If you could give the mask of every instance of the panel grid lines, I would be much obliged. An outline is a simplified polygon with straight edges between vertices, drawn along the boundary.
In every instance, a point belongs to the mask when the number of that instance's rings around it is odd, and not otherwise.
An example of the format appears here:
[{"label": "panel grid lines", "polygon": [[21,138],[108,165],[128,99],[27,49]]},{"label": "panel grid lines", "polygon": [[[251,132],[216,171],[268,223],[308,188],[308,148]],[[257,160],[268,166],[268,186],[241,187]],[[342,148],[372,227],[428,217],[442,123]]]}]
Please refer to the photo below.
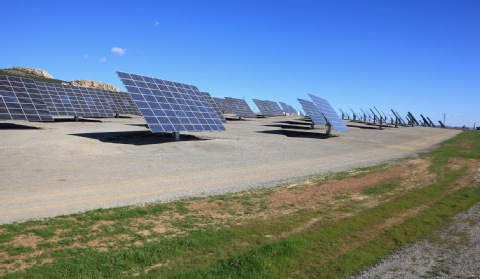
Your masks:
[{"label": "panel grid lines", "polygon": [[328,101],[317,96],[310,94],[309,95],[315,104],[319,109],[331,126],[334,129],[338,132],[348,131],[347,127],[341,118],[335,111],[332,106],[328,103]]}]

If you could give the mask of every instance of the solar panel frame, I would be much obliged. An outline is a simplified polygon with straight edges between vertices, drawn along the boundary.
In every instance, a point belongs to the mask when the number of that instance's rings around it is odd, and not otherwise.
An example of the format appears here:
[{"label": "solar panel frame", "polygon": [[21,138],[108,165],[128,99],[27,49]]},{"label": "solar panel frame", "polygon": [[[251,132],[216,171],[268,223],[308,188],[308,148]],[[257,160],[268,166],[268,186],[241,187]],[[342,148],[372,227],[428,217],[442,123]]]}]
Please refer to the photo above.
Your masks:
[{"label": "solar panel frame", "polygon": [[341,118],[338,114],[333,108],[328,101],[312,94],[309,94],[310,97],[317,106],[326,119],[333,129],[334,129],[338,132],[344,132],[349,130]]},{"label": "solar panel frame", "polygon": [[263,101],[265,102],[268,108],[269,113],[273,116],[276,116],[283,115],[283,111],[282,110],[278,104],[277,102],[268,100]]},{"label": "solar panel frame", "polygon": [[316,125],[326,125],[327,123],[325,118],[321,112],[318,108],[313,102],[306,100],[298,98],[297,99],[301,105],[304,111],[311,119],[313,124]]},{"label": "solar panel frame", "polygon": [[247,103],[244,99],[240,99],[229,97],[225,97],[225,99],[228,103],[229,107],[233,110],[236,115],[241,118],[256,118],[256,116]]},{"label": "solar panel frame", "polygon": [[226,123],[227,122],[222,112],[216,103],[213,99],[211,95],[207,92],[201,92],[207,101],[210,105],[217,116],[222,123]]},{"label": "solar panel frame", "polygon": [[35,83],[32,79],[12,76],[0,75],[0,96],[1,100],[0,107],[0,120],[23,120],[35,122],[49,122],[54,120],[48,109]]},{"label": "solar panel frame", "polygon": [[145,119],[151,131],[155,133],[163,133],[189,131],[187,132],[206,131],[224,131],[225,128],[205,98],[200,92],[197,87],[191,85],[154,78],[117,71],[117,74],[131,96],[140,112]]}]

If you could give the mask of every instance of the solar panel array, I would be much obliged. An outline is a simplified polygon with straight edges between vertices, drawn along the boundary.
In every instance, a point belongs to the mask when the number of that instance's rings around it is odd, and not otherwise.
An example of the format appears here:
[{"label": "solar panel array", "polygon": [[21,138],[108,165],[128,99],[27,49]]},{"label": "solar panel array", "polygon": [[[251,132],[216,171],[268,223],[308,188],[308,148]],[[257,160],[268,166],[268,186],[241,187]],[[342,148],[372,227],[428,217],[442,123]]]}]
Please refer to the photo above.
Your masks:
[{"label": "solar panel array", "polygon": [[221,121],[221,122],[226,123],[226,120],[222,112],[213,99],[209,93],[205,92],[201,92],[217,116]]},{"label": "solar panel array", "polygon": [[54,121],[43,99],[40,94],[34,81],[30,79],[10,76],[1,75],[0,78],[0,120],[16,120],[39,121]]},{"label": "solar panel array", "polygon": [[254,102],[262,114],[262,115],[267,116],[272,116],[283,115],[282,111],[275,102],[272,101],[253,99]]},{"label": "solar panel array", "polygon": [[227,101],[228,105],[238,117],[242,118],[255,118],[256,116],[254,113],[248,105],[246,101],[242,99],[233,98],[229,97],[225,97],[226,102]]},{"label": "solar panel array", "polygon": [[190,85],[122,72],[116,72],[137,106],[152,132],[156,133],[161,132],[202,131],[220,131],[225,130],[224,126],[197,87]]},{"label": "solar panel array", "polygon": [[212,97],[215,102],[219,108],[222,112],[223,113],[234,113],[232,109],[230,107],[228,101],[222,98],[214,97]]},{"label": "solar panel array", "polygon": [[103,91],[103,93],[109,106],[111,107],[113,113],[116,114],[139,115],[141,115],[129,93],[123,92]]},{"label": "solar panel array", "polygon": [[79,87],[70,85],[42,82],[37,82],[37,85],[42,96],[51,114],[55,116],[67,116],[90,117],[113,117],[114,114],[102,90],[95,88]]},{"label": "solar panel array", "polygon": [[311,119],[314,125],[326,125],[327,123],[324,116],[322,114],[319,110],[318,108],[313,102],[298,98],[297,98],[301,105],[304,111]]},{"label": "solar panel array", "polygon": [[283,102],[279,102],[284,112],[288,114],[292,115],[296,114],[296,110],[291,106]]},{"label": "solar panel array", "polygon": [[347,127],[341,118],[335,111],[332,106],[328,103],[328,101],[317,96],[310,94],[309,95],[315,104],[330,124],[332,128],[333,128],[338,132],[344,131],[348,131]]}]

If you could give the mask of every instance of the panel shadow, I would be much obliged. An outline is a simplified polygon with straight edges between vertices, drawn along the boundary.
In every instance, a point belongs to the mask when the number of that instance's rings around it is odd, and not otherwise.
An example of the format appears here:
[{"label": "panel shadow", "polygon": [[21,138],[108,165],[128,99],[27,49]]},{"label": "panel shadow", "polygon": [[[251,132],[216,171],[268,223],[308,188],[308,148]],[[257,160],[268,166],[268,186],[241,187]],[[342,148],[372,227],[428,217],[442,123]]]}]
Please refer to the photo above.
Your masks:
[{"label": "panel shadow", "polygon": [[[171,133],[153,133],[150,131],[127,131],[123,132],[110,132],[90,133],[86,133],[70,134],[70,135],[94,139],[107,143],[136,145],[138,146],[145,145],[171,143],[176,142]],[[188,134],[180,134],[180,138],[179,141],[197,141],[210,140],[208,139],[204,139]]]}]

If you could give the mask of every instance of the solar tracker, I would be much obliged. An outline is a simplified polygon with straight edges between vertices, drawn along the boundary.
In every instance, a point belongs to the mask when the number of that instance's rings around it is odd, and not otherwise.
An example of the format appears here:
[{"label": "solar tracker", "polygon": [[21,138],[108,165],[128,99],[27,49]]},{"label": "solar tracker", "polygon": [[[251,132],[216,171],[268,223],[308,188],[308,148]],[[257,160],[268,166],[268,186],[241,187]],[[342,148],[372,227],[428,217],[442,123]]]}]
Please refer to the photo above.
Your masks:
[{"label": "solar tracker", "polygon": [[300,103],[305,113],[311,118],[314,125],[326,125],[327,123],[324,116],[322,114],[318,108],[313,102],[298,98],[297,99]]},{"label": "solar tracker", "polygon": [[229,106],[229,102],[222,98],[212,97],[215,102],[219,108],[222,112],[223,113],[234,113],[232,109]]},{"label": "solar tracker", "polygon": [[313,101],[319,108],[322,113],[334,130],[335,129],[337,132],[348,131],[347,127],[341,118],[335,111],[332,106],[328,103],[328,101],[317,96],[310,94],[309,95]]},{"label": "solar tracker", "polygon": [[0,78],[0,120],[22,120],[42,122],[45,121],[54,121],[34,81],[30,79],[11,76],[2,76]]},{"label": "solar tracker", "polygon": [[123,115],[141,115],[129,93],[123,92],[103,91],[105,97],[108,104],[111,108],[113,113],[118,115],[122,114]]},{"label": "solar tracker", "polygon": [[[275,102],[268,101],[264,100],[253,99],[254,102],[260,111],[264,116],[274,116],[283,114],[281,110]],[[277,108],[275,106],[276,104]]]},{"label": "solar tracker", "polygon": [[222,112],[215,102],[211,96],[208,92],[201,92],[217,116],[221,121],[221,122],[226,123],[226,120]]},{"label": "solar tracker", "polygon": [[279,102],[284,112],[288,114],[292,115],[296,114],[296,110],[291,106],[283,102]]},{"label": "solar tracker", "polygon": [[283,115],[283,111],[282,110],[278,104],[277,102],[268,100],[263,101],[266,103],[269,111],[273,116]]},{"label": "solar tracker", "polygon": [[177,133],[183,131],[222,131],[226,129],[218,118],[209,104],[197,87],[190,85],[122,72],[116,72],[148,124],[150,130],[154,133],[168,132]]},{"label": "solar tracker", "polygon": [[80,87],[64,84],[58,84],[43,82],[36,82],[43,99],[44,99],[48,109],[52,115],[57,116],[97,117],[113,117],[114,114],[102,90],[96,88]]},{"label": "solar tracker", "polygon": [[357,113],[351,108],[350,109],[351,113],[352,111],[353,120],[361,120],[361,119]]},{"label": "solar tracker", "polygon": [[242,118],[255,118],[256,116],[249,106],[248,105],[246,101],[242,99],[233,98],[229,97],[225,97],[225,99],[228,103],[228,105],[238,117]]}]

